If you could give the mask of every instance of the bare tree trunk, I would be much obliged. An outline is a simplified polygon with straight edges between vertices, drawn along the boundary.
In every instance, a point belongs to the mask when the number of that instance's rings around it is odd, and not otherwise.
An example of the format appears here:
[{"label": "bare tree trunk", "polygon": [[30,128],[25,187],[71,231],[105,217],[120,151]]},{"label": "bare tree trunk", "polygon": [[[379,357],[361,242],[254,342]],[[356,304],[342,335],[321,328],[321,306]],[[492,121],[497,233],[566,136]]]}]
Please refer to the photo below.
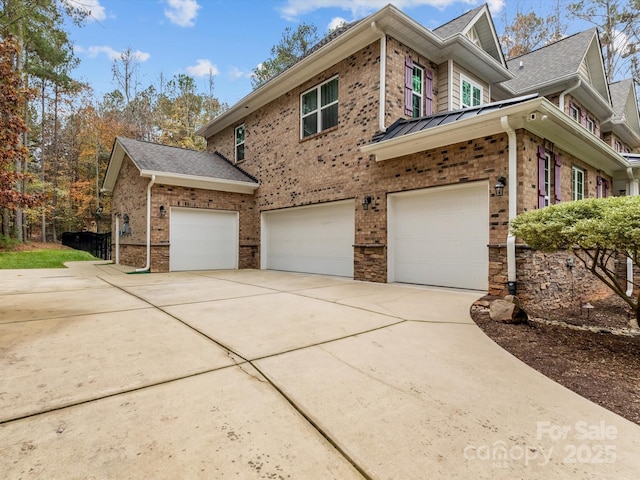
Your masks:
[{"label": "bare tree trunk", "polygon": [[[14,212],[14,234],[16,239],[22,242],[24,238],[23,231],[23,212],[21,208],[16,208]],[[23,72],[23,55],[24,45],[21,24],[19,25],[18,44],[18,53],[16,61],[16,70],[18,75],[22,76]],[[15,170],[17,174],[21,173],[23,168],[22,161],[18,155],[15,162]],[[22,192],[22,181],[17,179],[15,187],[17,192]],[[24,145],[24,135],[20,135],[20,140],[19,147]],[[25,112],[26,110],[26,104],[25,106]]]},{"label": "bare tree trunk", "polygon": [[52,213],[52,230],[53,242],[57,244],[57,224],[56,220],[57,210],[57,197],[58,175],[58,167],[59,163],[58,152],[58,119],[57,115],[58,111],[59,90],[58,84],[55,85],[54,106],[54,118],[53,141],[53,157],[54,161],[53,176]]},{"label": "bare tree trunk", "polygon": [[[45,186],[45,117],[45,99],[46,83],[43,78],[42,82],[41,101],[41,117],[42,121],[41,130],[41,176],[44,192]],[[41,236],[42,242],[46,242],[46,208],[42,207],[41,230]]]}]

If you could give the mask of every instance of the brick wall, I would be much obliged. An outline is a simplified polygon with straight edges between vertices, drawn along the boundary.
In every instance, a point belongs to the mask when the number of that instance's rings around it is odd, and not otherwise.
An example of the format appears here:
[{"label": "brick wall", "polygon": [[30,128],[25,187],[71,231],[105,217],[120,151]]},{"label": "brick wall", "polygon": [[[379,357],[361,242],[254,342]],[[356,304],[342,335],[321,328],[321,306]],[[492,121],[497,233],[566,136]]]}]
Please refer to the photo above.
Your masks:
[{"label": "brick wall", "polygon": [[[258,268],[259,225],[259,216],[256,212],[252,195],[228,192],[222,192],[156,184],[152,187],[151,200],[151,272],[165,272],[169,270],[170,227],[171,207],[180,207],[235,211],[239,211],[239,268]],[[139,171],[131,161],[125,157],[113,194],[113,211],[129,215],[132,234],[119,236],[121,264],[141,268],[146,265],[146,192],[149,179],[140,177]],[[166,213],[163,218],[160,214],[160,206],[164,206]],[[115,258],[115,241],[112,241],[112,258]],[[114,222],[112,232],[116,231]],[[122,230],[122,215],[120,225]]]}]

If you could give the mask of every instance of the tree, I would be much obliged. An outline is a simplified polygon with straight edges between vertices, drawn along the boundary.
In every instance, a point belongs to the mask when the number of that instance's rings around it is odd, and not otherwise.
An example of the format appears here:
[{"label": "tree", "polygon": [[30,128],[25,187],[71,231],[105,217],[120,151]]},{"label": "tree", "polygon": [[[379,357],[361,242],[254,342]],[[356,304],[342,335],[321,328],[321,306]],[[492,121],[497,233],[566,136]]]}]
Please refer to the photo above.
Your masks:
[{"label": "tree", "polygon": [[253,70],[252,85],[254,89],[258,87],[281,72],[293,65],[296,61],[309,52],[309,51],[318,41],[317,27],[311,24],[301,23],[294,32],[290,27],[286,27],[279,43],[271,48],[271,57],[264,61]]},{"label": "tree", "polygon": [[3,38],[0,42],[0,182],[0,207],[11,208],[30,206],[37,204],[40,200],[39,196],[26,193],[15,188],[15,184],[29,179],[28,174],[14,169],[15,165],[24,164],[29,153],[27,148],[22,141],[22,136],[27,130],[24,114],[23,106],[32,97],[33,92],[24,88],[21,75],[14,68],[16,55],[18,51],[17,42],[11,36]]},{"label": "tree", "polygon": [[572,202],[566,202],[523,213],[512,220],[510,227],[512,233],[523,240],[532,248],[546,252],[553,252],[567,248],[573,248],[576,256],[592,274],[626,302],[635,314],[636,321],[640,320],[640,282],[634,281],[635,296],[627,296],[626,279],[619,278],[615,270],[615,260],[624,257],[631,259],[636,269],[640,266],[640,196],[631,197],[611,197],[604,199],[589,199]]},{"label": "tree", "polygon": [[610,83],[625,77],[632,71],[633,65],[637,63],[638,53],[640,25],[640,0],[590,0],[586,1],[581,0],[567,6],[570,14],[597,27],[600,33],[600,39],[602,44],[607,78]]}]

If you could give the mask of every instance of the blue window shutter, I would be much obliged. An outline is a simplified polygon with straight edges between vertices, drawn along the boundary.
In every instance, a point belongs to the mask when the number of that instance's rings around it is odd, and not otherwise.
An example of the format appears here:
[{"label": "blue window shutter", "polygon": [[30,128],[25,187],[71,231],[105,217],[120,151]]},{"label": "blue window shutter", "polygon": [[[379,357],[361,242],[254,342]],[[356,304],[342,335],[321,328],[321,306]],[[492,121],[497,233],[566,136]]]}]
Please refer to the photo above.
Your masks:
[{"label": "blue window shutter", "polygon": [[433,96],[432,92],[433,88],[433,74],[430,70],[426,70],[425,73],[426,80],[425,93],[426,102],[425,109],[425,115],[431,115],[433,112]]},{"label": "blue window shutter", "polygon": [[412,101],[413,83],[413,62],[411,58],[407,56],[405,59],[405,115],[412,117],[413,113]]},{"label": "blue window shutter", "polygon": [[560,155],[555,155],[554,162],[554,199],[555,203],[561,203],[561,172],[562,160]]},{"label": "blue window shutter", "polygon": [[546,156],[546,152],[544,146],[538,146],[538,208],[545,208],[545,199],[546,195],[545,184],[545,176]]}]

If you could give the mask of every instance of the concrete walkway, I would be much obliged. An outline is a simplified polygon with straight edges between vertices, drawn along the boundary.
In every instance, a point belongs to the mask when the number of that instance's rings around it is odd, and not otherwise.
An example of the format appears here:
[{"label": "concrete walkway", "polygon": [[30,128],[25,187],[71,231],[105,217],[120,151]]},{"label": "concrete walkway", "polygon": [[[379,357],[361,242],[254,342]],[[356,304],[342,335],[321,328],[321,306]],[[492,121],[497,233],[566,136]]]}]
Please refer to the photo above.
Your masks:
[{"label": "concrete walkway", "polygon": [[81,262],[60,270],[0,270],[0,478],[264,479],[637,479],[640,468],[640,427],[588,401],[539,374],[496,346],[471,321],[468,307],[482,294],[411,286],[363,283],[341,278],[256,270],[128,275],[115,266]]}]

